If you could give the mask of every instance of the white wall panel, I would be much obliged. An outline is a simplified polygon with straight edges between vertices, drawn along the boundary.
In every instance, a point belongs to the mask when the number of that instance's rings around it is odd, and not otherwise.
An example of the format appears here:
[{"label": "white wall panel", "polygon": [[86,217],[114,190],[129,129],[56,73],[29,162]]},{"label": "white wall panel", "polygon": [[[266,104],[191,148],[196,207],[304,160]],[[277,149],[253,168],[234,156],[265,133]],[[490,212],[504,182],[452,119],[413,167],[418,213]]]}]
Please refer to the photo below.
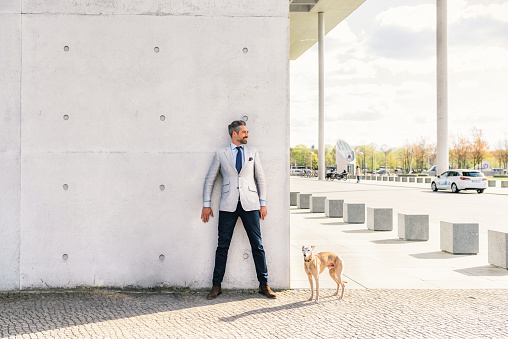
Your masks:
[{"label": "white wall panel", "polygon": [[[0,84],[0,193],[0,290],[6,290],[19,288],[19,284],[20,204],[20,89],[21,41],[21,14],[0,14],[0,75],[1,79]],[[5,2],[0,8],[7,9],[6,5],[15,3]]]},{"label": "white wall panel", "polygon": [[16,13],[20,14],[21,12],[21,0],[1,0],[0,3],[0,13]]},{"label": "white wall panel", "polygon": [[[251,146],[258,147],[268,180],[268,219],[261,222],[271,287],[288,288],[289,282],[288,74],[288,19],[275,17],[229,17],[195,16],[198,12],[188,16],[23,14],[23,38],[21,194],[21,288],[89,286],[138,286],[149,287],[158,285],[208,287],[211,283],[217,235],[219,189],[214,192],[214,217],[208,225],[201,222],[202,186],[214,151],[229,144],[227,124],[247,114]],[[232,243],[224,287],[254,288],[257,284],[249,244],[242,225],[239,221]],[[43,2],[25,1],[24,12],[70,11],[65,2],[53,1]],[[91,2],[91,9],[100,3]]]},{"label": "white wall panel", "polygon": [[275,0],[223,0],[219,1],[213,0],[201,0],[197,1],[175,0],[170,1],[164,0],[75,0],[71,1],[65,0],[23,0],[23,11],[26,13],[63,13],[92,14],[136,14],[156,16],[175,15],[198,16],[271,16],[288,17],[289,13],[289,3],[285,0],[273,1]]}]

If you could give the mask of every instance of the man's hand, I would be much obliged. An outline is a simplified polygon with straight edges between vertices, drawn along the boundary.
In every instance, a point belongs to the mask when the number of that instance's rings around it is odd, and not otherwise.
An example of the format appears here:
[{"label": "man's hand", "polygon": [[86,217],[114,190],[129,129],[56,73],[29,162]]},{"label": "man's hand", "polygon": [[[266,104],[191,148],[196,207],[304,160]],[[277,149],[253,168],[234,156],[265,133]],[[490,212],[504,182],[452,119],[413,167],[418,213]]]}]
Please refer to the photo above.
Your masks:
[{"label": "man's hand", "polygon": [[264,220],[267,214],[267,211],[266,206],[261,206],[259,211],[260,215],[260,217],[263,221]]},{"label": "man's hand", "polygon": [[213,218],[213,212],[211,208],[209,207],[203,207],[202,211],[201,218],[204,223],[208,222],[209,220],[210,214]]}]

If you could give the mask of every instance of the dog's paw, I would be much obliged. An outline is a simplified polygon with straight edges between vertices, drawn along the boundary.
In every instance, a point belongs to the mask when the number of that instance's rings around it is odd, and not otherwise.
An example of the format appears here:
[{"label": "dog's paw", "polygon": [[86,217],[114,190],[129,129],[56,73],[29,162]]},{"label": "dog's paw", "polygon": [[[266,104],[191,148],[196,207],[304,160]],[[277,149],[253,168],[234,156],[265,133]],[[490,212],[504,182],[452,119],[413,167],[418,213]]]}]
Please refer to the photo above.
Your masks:
[{"label": "dog's paw", "polygon": [[317,303],[319,303],[319,300],[317,299],[314,301]]},{"label": "dog's paw", "polygon": [[309,297],[311,298],[307,299],[307,301],[312,301],[313,299],[313,297]]}]

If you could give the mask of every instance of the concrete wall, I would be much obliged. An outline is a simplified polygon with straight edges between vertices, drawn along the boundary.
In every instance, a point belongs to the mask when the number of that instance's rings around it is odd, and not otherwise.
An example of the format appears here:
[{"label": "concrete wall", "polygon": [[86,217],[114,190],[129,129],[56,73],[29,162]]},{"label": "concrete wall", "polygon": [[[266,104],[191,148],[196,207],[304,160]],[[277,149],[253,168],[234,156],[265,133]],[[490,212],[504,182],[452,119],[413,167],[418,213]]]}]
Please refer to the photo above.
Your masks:
[{"label": "concrete wall", "polygon": [[[215,189],[212,206],[216,215],[208,225],[201,222],[202,186],[215,149],[228,145],[227,125],[233,120],[248,116],[249,144],[259,149],[269,185],[267,201],[269,216],[261,225],[271,285],[281,289],[289,286],[289,220],[288,3],[276,1],[91,1],[55,1],[24,0],[2,3],[0,10],[1,44],[9,46],[8,53],[0,55],[0,70],[9,76],[0,85],[0,108],[3,112],[0,138],[1,176],[0,232],[0,289],[90,286],[172,286],[209,287],[211,281],[216,243],[219,189]],[[256,287],[256,277],[247,237],[239,221],[231,247],[224,287]]]}]

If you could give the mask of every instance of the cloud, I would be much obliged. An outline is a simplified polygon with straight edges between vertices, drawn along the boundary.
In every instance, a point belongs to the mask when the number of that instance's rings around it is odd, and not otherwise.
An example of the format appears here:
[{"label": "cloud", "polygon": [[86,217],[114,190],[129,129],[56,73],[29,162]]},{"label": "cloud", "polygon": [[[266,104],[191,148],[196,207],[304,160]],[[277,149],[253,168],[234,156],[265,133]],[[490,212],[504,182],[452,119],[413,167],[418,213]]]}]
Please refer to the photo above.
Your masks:
[{"label": "cloud", "polygon": [[429,4],[422,4],[414,6],[403,6],[391,8],[383,12],[376,16],[376,23],[381,27],[400,27],[412,32],[420,32],[426,30],[435,30],[436,24],[436,9],[435,5]]}]

